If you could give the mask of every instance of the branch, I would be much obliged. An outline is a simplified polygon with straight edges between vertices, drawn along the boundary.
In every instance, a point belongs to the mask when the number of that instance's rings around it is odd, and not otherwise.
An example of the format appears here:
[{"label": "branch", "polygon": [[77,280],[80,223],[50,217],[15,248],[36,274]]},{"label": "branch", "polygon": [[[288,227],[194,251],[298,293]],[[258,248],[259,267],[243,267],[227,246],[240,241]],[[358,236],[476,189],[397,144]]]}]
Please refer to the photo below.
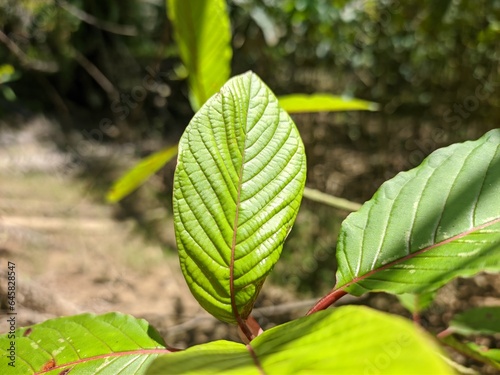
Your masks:
[{"label": "branch", "polygon": [[323,310],[327,308],[334,303],[347,294],[347,292],[346,292],[341,289],[336,289],[331,292],[327,295],[318,301],[315,306],[308,311],[306,315],[310,315],[318,311]]},{"label": "branch", "polygon": [[137,36],[137,30],[135,26],[131,25],[121,25],[111,22],[105,20],[101,20],[90,14],[70,4],[63,0],[56,0],[56,4],[66,11],[82,21],[93,26],[102,30],[110,32],[115,34],[129,36]]},{"label": "branch", "polygon": [[76,49],[72,49],[72,53],[74,58],[101,87],[108,95],[112,100],[118,98],[119,92],[103,73],[99,69],[99,68],[95,65]]},{"label": "branch", "polygon": [[336,208],[348,211],[357,211],[361,206],[361,204],[327,194],[317,190],[305,187],[303,195],[306,198],[316,202],[323,203]]},{"label": "branch", "polygon": [[4,33],[0,29],[0,42],[2,42],[20,62],[23,67],[27,69],[41,72],[46,73],[56,73],[59,69],[58,64],[54,62],[48,62],[39,60],[35,60],[31,58],[22,51],[21,48]]}]

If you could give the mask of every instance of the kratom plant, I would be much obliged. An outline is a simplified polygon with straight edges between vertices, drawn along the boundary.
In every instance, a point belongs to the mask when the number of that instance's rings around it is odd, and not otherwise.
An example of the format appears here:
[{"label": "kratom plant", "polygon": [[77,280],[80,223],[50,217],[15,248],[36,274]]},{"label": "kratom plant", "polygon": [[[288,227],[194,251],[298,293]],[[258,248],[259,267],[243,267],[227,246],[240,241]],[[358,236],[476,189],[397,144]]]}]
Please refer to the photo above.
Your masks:
[{"label": "kratom plant", "polygon": [[[166,0],[168,17],[173,27],[179,55],[183,65],[182,71],[187,75],[190,102],[193,110],[197,111],[206,100],[219,91],[222,86],[230,77],[232,52],[230,22],[226,6],[226,0]],[[350,111],[355,110],[374,111],[378,109],[378,105],[364,100],[340,97],[323,93],[318,93],[313,95],[295,94],[288,95],[278,98],[281,106],[289,113],[296,113],[326,111]],[[169,161],[173,159],[177,152],[177,145],[167,147],[145,158],[127,172],[112,186],[107,195],[107,200],[114,203],[122,199],[140,186]],[[320,192],[310,189],[306,189],[305,194],[308,198],[325,202],[334,206],[349,210],[358,209],[357,204],[335,197],[325,196]]]},{"label": "kratom plant", "polygon": [[500,129],[492,130],[479,139],[439,149],[423,161],[421,165],[384,183],[371,199],[342,223],[336,251],[338,265],[335,287],[302,317],[263,332],[251,314],[254,303],[268,275],[279,258],[285,241],[299,209],[306,177],[306,158],[298,129],[271,91],[255,74],[248,72],[229,81],[201,107],[188,126],[180,141],[173,196],[175,230],[182,272],[194,296],[207,311],[220,320],[239,327],[243,343],[220,340],[182,350],[169,347],[146,321],[118,313],[97,316],[89,314],[53,319],[0,337],[0,374],[159,374],[178,373],[289,374],[302,373],[363,374],[453,374],[458,366],[445,357],[441,344],[447,345],[499,369],[499,350],[480,347],[460,336],[500,333],[500,307],[490,307],[471,310],[455,317],[447,330],[434,337],[413,322],[363,306],[328,307],[346,294],[360,296],[369,292],[384,292],[401,295],[407,306],[416,311],[424,308],[437,289],[456,277],[469,277],[483,271],[497,273],[500,269]]}]

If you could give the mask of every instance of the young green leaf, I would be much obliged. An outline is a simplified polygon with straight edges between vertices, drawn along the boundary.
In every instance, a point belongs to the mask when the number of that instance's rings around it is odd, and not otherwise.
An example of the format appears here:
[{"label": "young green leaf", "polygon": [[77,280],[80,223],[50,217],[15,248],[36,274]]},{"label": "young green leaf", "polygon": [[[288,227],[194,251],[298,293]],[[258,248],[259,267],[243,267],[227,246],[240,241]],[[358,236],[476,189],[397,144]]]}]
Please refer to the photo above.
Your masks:
[{"label": "young green leaf", "polygon": [[464,335],[477,334],[496,334],[500,333],[500,307],[496,306],[490,307],[482,307],[470,309],[455,316],[450,323],[449,329],[454,332]]},{"label": "young green leaf", "polygon": [[405,319],[360,306],[346,306],[333,310],[322,311],[270,329],[256,338],[247,346],[231,342],[221,341],[193,347],[183,351],[160,357],[153,362],[147,372],[148,375],[157,375],[172,372],[186,374],[316,374],[448,374],[454,373],[442,359],[439,354],[440,350],[432,339]]},{"label": "young green leaf", "polygon": [[293,224],[300,205],[306,174],[306,164],[304,148],[296,126],[285,111],[279,107],[277,99],[270,90],[255,74],[249,72],[232,79],[197,112],[180,140],[178,162],[174,178],[174,223],[182,271],[193,294],[204,308],[216,317],[227,322],[236,323],[248,316],[264,280],[280,256],[283,243]]},{"label": "young green leaf", "polygon": [[401,304],[412,313],[418,313],[425,310],[430,306],[434,299],[437,291],[432,291],[425,293],[418,294],[408,293],[400,294],[397,296]]},{"label": "young green leaf", "polygon": [[174,27],[174,33],[181,58],[188,71],[188,79],[190,90],[190,97],[193,109],[197,111],[205,101],[218,91],[230,76],[230,63],[232,55],[230,22],[226,9],[226,0],[167,0],[167,13]]},{"label": "young green leaf", "polygon": [[[16,337],[14,341],[8,334],[0,335],[0,354],[2,358],[0,362],[0,374],[6,374],[94,374],[116,374],[120,373],[135,374],[144,374],[147,367],[159,354],[164,354],[169,352],[160,336],[146,321],[137,319],[130,316],[118,313],[110,313],[100,316],[85,314],[76,316],[52,319],[36,325],[16,330]],[[14,347],[12,354],[10,348],[13,341]],[[14,363],[15,367],[9,366],[10,362]]]},{"label": "young green leaf", "polygon": [[105,199],[109,202],[114,203],[119,201],[143,184],[149,177],[155,173],[177,155],[177,145],[165,148],[145,158],[127,172],[119,179],[118,179],[108,191]]},{"label": "young green leaf", "polygon": [[328,94],[315,94],[311,95],[297,94],[292,94],[290,95],[282,96],[278,98],[280,106],[289,113],[323,112],[340,111],[346,111],[363,110],[374,111],[378,110],[379,104],[354,98],[345,98]]},{"label": "young green leaf", "polygon": [[399,174],[394,178],[384,183],[371,200],[364,204],[360,210],[352,214],[343,222],[339,238],[337,253],[338,267],[336,288],[358,296],[368,291],[384,291],[394,293],[423,293],[435,290],[456,276],[471,276],[481,271],[500,272],[500,198],[500,129],[489,132],[478,140],[457,144],[435,151],[417,168]]}]

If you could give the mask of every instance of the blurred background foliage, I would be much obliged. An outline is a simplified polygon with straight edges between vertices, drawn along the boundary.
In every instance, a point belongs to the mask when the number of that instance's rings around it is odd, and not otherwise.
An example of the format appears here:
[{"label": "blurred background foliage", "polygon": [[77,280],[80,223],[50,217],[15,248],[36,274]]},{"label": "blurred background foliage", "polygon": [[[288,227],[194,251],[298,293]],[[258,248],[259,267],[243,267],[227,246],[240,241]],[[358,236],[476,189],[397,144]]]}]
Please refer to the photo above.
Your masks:
[{"label": "blurred background foliage", "polygon": [[[361,98],[382,104],[380,113],[303,114],[294,116],[303,137],[308,155],[308,186],[359,202],[369,199],[379,185],[399,171],[418,165],[425,156],[437,148],[455,142],[480,136],[487,130],[498,126],[500,118],[500,0],[406,0],[228,0],[233,35],[233,75],[252,69],[278,94],[326,92]],[[179,58],[164,0],[0,0],[0,117],[12,126],[40,113],[53,118],[65,134],[86,134],[95,142],[116,145],[134,143],[136,156],[142,156],[159,149],[158,144],[175,144],[193,114],[189,103],[186,73]],[[307,201],[287,246],[292,250],[284,252],[284,261],[277,264],[279,281],[304,291],[331,286],[335,229],[346,214]],[[172,166],[166,166],[161,184],[153,183],[154,199],[139,192],[120,203],[140,222],[144,222],[150,236],[161,240],[162,224],[155,231],[145,212],[169,201]],[[99,175],[99,180],[106,188],[118,174]]]},{"label": "blurred background foliage", "polygon": [[[278,93],[327,91],[359,97],[383,103],[385,113],[412,113],[426,109],[438,115],[455,101],[459,104],[482,84],[487,97],[481,104],[484,108],[479,115],[497,121],[499,70],[500,1],[492,0],[465,1],[455,0],[432,1],[360,0],[230,0],[228,4],[232,20],[234,49],[233,74],[253,69]],[[98,1],[94,0],[2,0],[0,10],[1,40],[0,61],[13,67],[20,77],[9,85],[18,99],[17,106],[3,96],[1,104],[3,114],[21,111],[61,112],[69,116],[91,112],[99,117],[110,114],[116,122],[123,122],[123,117],[127,117],[120,136],[136,136],[140,128],[149,126],[164,131],[179,124],[178,115],[189,110],[180,96],[186,96],[184,77],[166,15],[165,2],[161,0]],[[132,96],[134,87],[142,84],[150,70],[166,83],[148,92],[139,110],[129,107],[132,117],[126,116],[127,96]],[[144,95],[136,89],[136,97]]]}]

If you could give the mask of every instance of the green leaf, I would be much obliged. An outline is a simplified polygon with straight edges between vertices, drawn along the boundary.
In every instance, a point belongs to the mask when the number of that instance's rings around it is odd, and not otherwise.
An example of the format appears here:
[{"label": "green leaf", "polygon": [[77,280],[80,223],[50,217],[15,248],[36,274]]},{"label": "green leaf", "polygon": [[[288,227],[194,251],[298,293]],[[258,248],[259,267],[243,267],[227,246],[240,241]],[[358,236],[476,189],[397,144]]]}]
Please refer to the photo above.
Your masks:
[{"label": "green leaf", "polygon": [[[120,373],[133,374],[144,374],[147,367],[159,354],[164,354],[169,352],[159,334],[144,320],[136,319],[130,316],[118,313],[111,313],[99,316],[88,314],[54,319],[29,327],[17,329],[15,341],[7,334],[0,336],[0,354],[2,358],[0,362],[0,374],[37,374],[41,373],[54,375],[70,373],[75,375],[80,374],[116,374]],[[10,358],[10,345],[14,342],[15,358]],[[15,369],[8,364],[12,359],[15,364]]]},{"label": "green leaf", "polygon": [[493,349],[478,345],[472,342],[470,342],[466,344],[468,347],[477,352],[482,356],[487,358],[495,363],[495,367],[500,370],[500,349]]},{"label": "green leaf", "polygon": [[397,296],[401,304],[412,313],[417,313],[423,311],[429,307],[433,301],[436,295],[436,291],[432,291],[427,293],[417,294],[407,293],[401,294]]},{"label": "green leaf", "polygon": [[230,22],[226,9],[226,0],[167,0],[167,13],[174,27],[174,33],[180,56],[188,71],[188,78],[192,107],[196,111],[214,94],[220,89],[230,76],[230,64],[232,55]]},{"label": "green leaf", "polygon": [[440,339],[443,343],[461,353],[466,356],[487,364],[497,369],[500,369],[499,354],[500,350],[496,349],[486,349],[475,344],[471,342],[464,343],[460,341],[453,335],[449,335],[441,338]]},{"label": "green leaf", "polygon": [[157,358],[147,371],[147,375],[156,375],[172,372],[188,374],[316,374],[454,374],[439,355],[440,351],[433,339],[405,319],[380,312],[361,306],[346,306],[333,310],[322,311],[273,328],[254,339],[248,346],[222,341],[198,346]]},{"label": "green leaf", "polygon": [[306,162],[303,144],[295,125],[285,111],[279,107],[277,99],[269,89],[255,74],[249,72],[232,79],[196,113],[182,137],[179,146],[178,162],[174,179],[174,223],[182,271],[193,294],[202,306],[217,318],[227,322],[235,323],[248,316],[265,278],[279,258],[284,241],[292,226],[300,205],[306,174]]},{"label": "green leaf", "polygon": [[148,178],[156,172],[177,155],[177,145],[165,148],[143,159],[135,166],[128,171],[119,179],[118,179],[108,191],[105,199],[109,202],[114,203],[119,201],[142,185]]},{"label": "green leaf", "polygon": [[285,109],[289,113],[319,112],[326,111],[347,111],[360,110],[377,111],[379,107],[377,103],[351,98],[345,98],[328,94],[315,94],[311,95],[297,94],[286,95],[278,98],[281,107]]},{"label": "green leaf", "polygon": [[464,312],[457,314],[452,320],[449,327],[451,331],[464,335],[477,334],[495,334],[500,333],[500,307],[496,306],[494,307],[482,307],[470,309]]},{"label": "green leaf", "polygon": [[500,272],[499,250],[500,246],[500,129],[489,132],[478,140],[457,144],[435,151],[417,168],[401,173],[383,184],[370,201],[366,202],[360,210],[352,214],[343,222],[339,236],[337,252],[338,267],[336,288],[358,296],[370,291],[383,291],[393,293],[423,293],[435,290],[453,278],[460,276],[471,276],[481,271]]}]

